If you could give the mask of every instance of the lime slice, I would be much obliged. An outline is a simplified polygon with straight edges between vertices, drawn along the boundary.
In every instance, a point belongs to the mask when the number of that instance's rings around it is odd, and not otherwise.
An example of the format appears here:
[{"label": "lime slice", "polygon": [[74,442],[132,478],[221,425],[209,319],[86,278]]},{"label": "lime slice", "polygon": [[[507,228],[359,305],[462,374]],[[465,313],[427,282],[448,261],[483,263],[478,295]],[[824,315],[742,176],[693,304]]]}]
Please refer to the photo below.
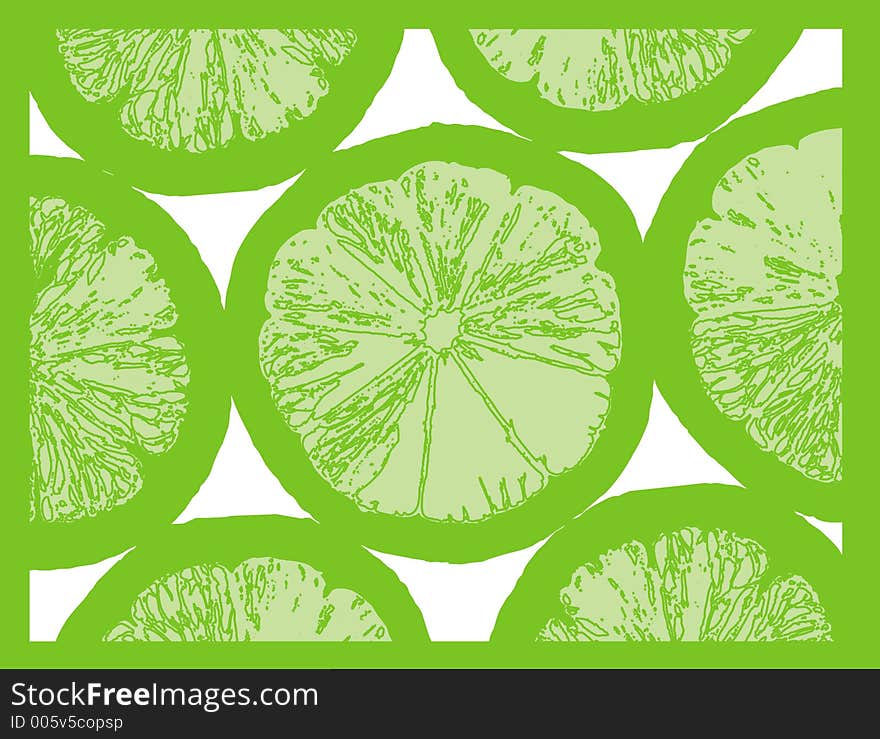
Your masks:
[{"label": "lime slice", "polygon": [[75,161],[34,158],[28,165],[31,172],[29,211],[32,276],[22,276],[33,284],[30,318],[29,425],[33,458],[28,513],[28,534],[37,561],[70,564],[119,551],[152,523],[171,521],[207,474],[225,429],[228,403],[215,371],[216,357],[208,341],[219,325],[219,294],[193,246],[157,206]]},{"label": "lime slice", "polygon": [[500,642],[704,642],[831,641],[834,632],[839,553],[823,535],[797,516],[768,515],[750,495],[734,487],[706,485],[626,494],[599,504],[556,535],[535,555],[500,613],[492,639]]},{"label": "lime slice", "polygon": [[627,263],[637,264],[638,245],[631,216],[614,192],[590,172],[505,137],[472,129],[438,129],[394,137],[334,156],[290,190],[248,237],[233,272],[228,307],[244,351],[236,401],[259,449],[286,487],[320,519],[345,519],[360,540],[378,548],[436,558],[468,558],[531,543],[596,498],[618,474],[643,426],[650,380],[631,362],[640,342],[636,308],[621,297],[632,295]]},{"label": "lime slice", "polygon": [[797,39],[794,33],[753,29],[472,29],[433,31],[443,60],[469,97],[505,125],[529,137],[551,143],[556,149],[591,152],[665,147],[697,138],[723,122],[760,88]]},{"label": "lime slice", "polygon": [[659,387],[700,443],[745,484],[780,482],[780,490],[796,494],[797,509],[833,513],[842,476],[842,421],[840,392],[842,373],[842,311],[837,286],[842,257],[841,133],[836,113],[836,93],[830,91],[783,104],[731,124],[697,148],[674,181],[646,238],[657,258],[666,312],[658,337]]},{"label": "lime slice", "polygon": [[199,520],[164,530],[161,537],[131,552],[111,569],[67,622],[59,638],[69,643],[108,642],[354,642],[421,641],[427,638],[420,613],[395,574],[362,549],[330,542],[322,528],[313,522],[272,516]]},{"label": "lime slice", "polygon": [[80,154],[152,191],[179,194],[253,188],[281,181],[299,171],[314,152],[331,149],[356,125],[390,70],[400,39],[400,32],[340,29],[71,29],[57,29],[40,49],[43,64],[33,94],[50,124]]}]

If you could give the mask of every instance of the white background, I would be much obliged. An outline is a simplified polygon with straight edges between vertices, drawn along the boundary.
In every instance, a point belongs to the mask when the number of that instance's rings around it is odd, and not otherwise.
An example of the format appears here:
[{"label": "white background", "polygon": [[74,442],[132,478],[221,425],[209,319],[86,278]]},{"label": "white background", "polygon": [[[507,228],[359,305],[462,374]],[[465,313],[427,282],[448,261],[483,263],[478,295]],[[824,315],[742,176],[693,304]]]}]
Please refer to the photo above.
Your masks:
[{"label": "white background", "polygon": [[[462,565],[433,563],[377,553],[398,574],[421,609],[431,637],[436,640],[486,640],[490,635],[497,612],[540,543],[530,548],[477,563]],[[441,63],[429,31],[408,30],[391,75],[360,123],[338,148],[346,148],[379,137],[437,122],[477,125],[507,130],[465,98]],[[297,517],[307,516],[264,466],[233,406],[229,428],[210,475],[177,522],[194,518],[249,514],[280,514]],[[187,232],[225,295],[235,252],[254,222],[296,178],[258,191],[179,197],[151,195]],[[647,430],[630,462],[605,497],[640,489],[706,482],[739,483],[698,446],[655,390]],[[643,235],[668,184],[697,142],[662,149],[599,155],[565,154],[604,176],[627,201]],[[808,30],[765,85],[734,117],[747,114],[790,98],[841,85],[842,34],[840,30]],[[65,570],[31,571],[30,633],[32,641],[54,640],[68,616],[119,556],[90,565]],[[49,128],[31,100],[30,147],[31,154],[77,157]],[[842,548],[842,525],[808,519]]]}]

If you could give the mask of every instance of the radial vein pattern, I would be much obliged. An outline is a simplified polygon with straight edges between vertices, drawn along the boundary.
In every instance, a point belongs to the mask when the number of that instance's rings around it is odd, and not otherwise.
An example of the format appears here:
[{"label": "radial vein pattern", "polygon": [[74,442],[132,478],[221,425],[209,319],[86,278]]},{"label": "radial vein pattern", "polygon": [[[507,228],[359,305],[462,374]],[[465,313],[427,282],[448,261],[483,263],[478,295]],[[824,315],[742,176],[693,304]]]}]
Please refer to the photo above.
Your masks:
[{"label": "radial vein pattern", "polygon": [[276,405],[291,428],[298,432],[315,470],[334,488],[365,510],[440,520],[477,521],[514,507],[545,487],[550,477],[576,465],[591,449],[604,424],[611,392],[607,376],[619,362],[621,331],[614,281],[595,264],[600,252],[599,237],[583,215],[554,194],[525,185],[512,192],[509,180],[497,171],[429,161],[405,172],[398,178],[353,189],[324,208],[314,229],[298,232],[280,248],[270,271],[265,305],[269,315],[260,334],[260,361]]}]

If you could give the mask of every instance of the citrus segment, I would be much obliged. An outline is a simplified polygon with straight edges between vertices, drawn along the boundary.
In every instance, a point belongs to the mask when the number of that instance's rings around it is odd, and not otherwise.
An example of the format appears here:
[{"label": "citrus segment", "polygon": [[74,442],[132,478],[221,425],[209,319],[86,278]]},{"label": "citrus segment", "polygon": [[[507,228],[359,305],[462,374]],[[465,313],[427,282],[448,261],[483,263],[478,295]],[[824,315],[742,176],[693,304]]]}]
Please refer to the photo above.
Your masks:
[{"label": "citrus segment", "polygon": [[555,106],[593,111],[614,110],[630,99],[646,104],[672,100],[707,85],[725,69],[737,46],[750,35],[750,29],[471,29],[470,33],[475,45],[485,59],[499,74],[512,81],[534,84],[540,96]]},{"label": "citrus segment", "polygon": [[312,114],[331,87],[326,70],[343,63],[358,39],[354,31],[341,29],[66,29],[57,31],[58,49],[72,84],[84,99],[93,103],[118,102],[120,124],[127,135],[163,150],[182,150],[199,153],[223,147],[237,135],[254,142],[288,127],[290,121],[302,119]]},{"label": "citrus segment", "polygon": [[632,641],[662,641],[665,626],[659,600],[660,585],[656,571],[651,568],[645,547],[637,542],[630,542],[619,549],[610,551],[600,556],[598,562],[585,564],[572,574],[571,584],[560,593],[561,615],[548,620],[538,636],[538,641],[592,641],[609,640]]},{"label": "citrus segment", "polygon": [[[527,186],[513,188],[507,177],[493,170],[431,161],[405,171],[395,180],[361,186],[323,208],[315,228],[294,235],[279,250],[271,268],[265,302],[269,315],[261,331],[260,360],[277,408],[298,434],[318,474],[365,510],[439,520],[476,521],[517,506],[545,487],[549,477],[575,465],[588,453],[608,409],[610,390],[605,377],[617,364],[622,335],[613,278],[596,266],[600,237],[581,213],[552,193]],[[518,399],[525,387],[541,390],[541,403]],[[563,412],[561,426],[555,426],[552,410]],[[567,441],[565,429],[575,429],[574,441]]]},{"label": "citrus segment", "polygon": [[96,515],[129,501],[142,487],[141,453],[161,454],[175,444],[181,419],[186,412],[186,393],[189,377],[184,345],[172,333],[177,319],[175,305],[150,253],[125,234],[108,234],[106,226],[83,206],[45,195],[30,200],[31,251],[40,286],[30,317],[31,347],[30,425],[34,456],[29,520],[66,521]]},{"label": "citrus segment", "polygon": [[774,641],[781,640],[830,641],[832,631],[815,590],[796,574],[766,582],[767,552],[759,543],[722,529],[704,530],[692,527],[662,535],[654,542],[632,541],[575,570],[570,583],[560,594],[560,614],[550,619],[537,637],[539,641]]},{"label": "citrus segment", "polygon": [[321,573],[304,563],[264,557],[246,560],[231,570],[219,564],[202,564],[163,576],[139,595],[131,607],[130,617],[110,629],[104,637],[105,641],[383,641],[389,640],[387,628],[368,603],[358,594],[346,589],[329,589]]},{"label": "citrus segment", "polygon": [[773,146],[754,152],[728,171],[712,191],[713,216],[697,222],[688,241],[684,285],[688,303],[697,315],[692,326],[691,347],[706,391],[720,410],[743,425],[756,444],[805,476],[822,482],[841,479],[841,432],[840,391],[842,355],[842,311],[837,299],[837,281],[841,268],[841,132],[837,129],[812,133],[794,146]]},{"label": "citrus segment", "polygon": [[[606,378],[600,374],[590,375],[528,357],[520,357],[493,346],[482,346],[474,342],[463,347],[461,358],[463,370],[479,387],[490,388],[497,404],[519,430],[523,445],[533,451],[550,474],[559,474],[576,464],[586,449],[591,449],[602,430],[605,414],[610,401],[611,388]],[[527,387],[532,392],[522,392]]]}]

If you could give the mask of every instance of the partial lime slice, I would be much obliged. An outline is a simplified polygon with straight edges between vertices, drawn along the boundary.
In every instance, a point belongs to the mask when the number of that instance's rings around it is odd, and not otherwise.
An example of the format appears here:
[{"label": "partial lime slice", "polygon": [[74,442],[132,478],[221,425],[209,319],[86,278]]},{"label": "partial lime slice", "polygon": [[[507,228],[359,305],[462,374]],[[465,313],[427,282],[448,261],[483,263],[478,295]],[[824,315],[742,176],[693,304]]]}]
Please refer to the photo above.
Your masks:
[{"label": "partial lime slice", "polygon": [[81,155],[151,191],[180,194],[253,188],[281,181],[299,171],[313,154],[331,150],[357,123],[388,74],[400,41],[400,31],[337,29],[62,29],[42,40],[40,72],[33,93],[52,128]]},{"label": "partial lime slice", "polygon": [[427,638],[421,615],[397,577],[364,550],[328,539],[323,529],[310,521],[270,516],[199,520],[166,529],[159,539],[138,547],[110,570],[68,621],[60,636],[61,641],[85,643],[103,641],[112,645],[135,642],[414,642]]},{"label": "partial lime slice", "polygon": [[842,309],[838,294],[842,255],[841,131],[839,127],[837,93],[831,91],[785,103],[729,125],[695,150],[666,194],[646,240],[654,250],[665,312],[657,335],[660,388],[696,438],[744,484],[762,483],[793,494],[798,510],[839,514],[839,484],[842,478]]},{"label": "partial lime slice", "polygon": [[117,624],[104,635],[104,641],[384,641],[390,639],[386,626],[362,596],[347,589],[329,589],[322,574],[303,562],[267,557],[248,558],[231,569],[215,563],[194,565],[160,577],[138,596],[132,605],[129,617]]},{"label": "partial lime slice", "polygon": [[596,111],[615,110],[631,99],[649,104],[670,101],[698,90],[709,84],[727,68],[735,51],[753,32],[749,29],[470,29],[470,35],[479,52],[498,73],[512,81],[533,83],[541,97],[558,107]]},{"label": "partial lime slice", "polygon": [[532,543],[599,496],[620,472],[643,428],[651,389],[645,363],[638,360],[641,338],[632,273],[638,269],[640,249],[632,217],[619,197],[590,171],[504,135],[473,129],[439,127],[382,140],[334,156],[304,176],[260,221],[243,246],[233,272],[227,306],[242,349],[236,401],[259,449],[282,482],[316,518],[344,522],[358,540],[380,549],[430,558],[470,559]]},{"label": "partial lime slice", "polygon": [[789,31],[752,29],[499,29],[439,30],[433,32],[445,64],[470,98],[505,125],[535,140],[545,141],[562,150],[593,152],[665,147],[700,137],[724,121],[759,89],[794,43],[798,35]]},{"label": "partial lime slice", "polygon": [[553,537],[538,551],[500,612],[492,640],[500,643],[533,642],[826,642],[835,638],[840,555],[832,543],[795,514],[768,514],[754,495],[733,487],[705,485],[625,494],[599,504]]},{"label": "partial lime slice", "polygon": [[212,343],[220,318],[219,293],[194,247],[158,206],[76,161],[34,158],[27,164],[31,173],[29,211],[32,276],[21,276],[33,285],[30,319],[29,424],[33,457],[28,513],[28,540],[33,543],[31,566],[74,564],[114,553],[134,543],[152,524],[171,522],[205,477],[224,433],[229,405],[217,366],[218,351]]}]

